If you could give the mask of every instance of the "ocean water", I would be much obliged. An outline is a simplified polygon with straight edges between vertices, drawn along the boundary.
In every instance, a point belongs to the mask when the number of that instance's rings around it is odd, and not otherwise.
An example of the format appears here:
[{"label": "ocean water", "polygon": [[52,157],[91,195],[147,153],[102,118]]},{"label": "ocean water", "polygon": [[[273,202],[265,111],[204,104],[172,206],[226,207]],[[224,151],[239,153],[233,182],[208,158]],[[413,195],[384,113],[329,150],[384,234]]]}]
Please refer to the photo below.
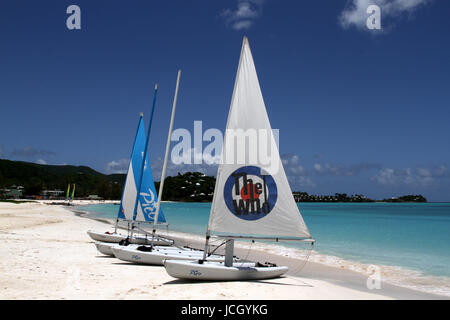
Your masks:
[{"label": "ocean water", "polygon": [[[313,261],[344,265],[357,271],[366,270],[367,265],[384,266],[383,270],[393,283],[400,284],[410,281],[408,286],[450,296],[450,203],[410,203],[406,204],[372,203],[299,203],[298,206],[309,229],[316,241]],[[162,208],[168,222],[170,230],[204,236],[209,217],[211,203],[173,203],[162,203]],[[100,204],[98,205],[83,206],[82,210],[88,211],[96,217],[113,218],[117,216],[118,205]],[[277,243],[289,252],[296,248],[293,242]]]}]

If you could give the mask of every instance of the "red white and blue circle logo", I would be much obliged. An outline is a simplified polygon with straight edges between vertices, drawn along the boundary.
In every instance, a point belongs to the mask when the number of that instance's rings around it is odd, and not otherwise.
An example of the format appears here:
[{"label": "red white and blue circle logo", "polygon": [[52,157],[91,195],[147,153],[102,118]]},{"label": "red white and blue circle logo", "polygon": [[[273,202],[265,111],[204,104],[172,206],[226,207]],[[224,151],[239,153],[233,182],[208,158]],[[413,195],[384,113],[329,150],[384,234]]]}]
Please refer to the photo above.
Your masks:
[{"label": "red white and blue circle logo", "polygon": [[262,169],[255,166],[245,166],[234,171],[226,180],[224,188],[224,197],[227,208],[237,217],[246,220],[257,220],[262,218],[269,214],[276,204],[277,198],[277,186],[272,176],[264,173]]}]

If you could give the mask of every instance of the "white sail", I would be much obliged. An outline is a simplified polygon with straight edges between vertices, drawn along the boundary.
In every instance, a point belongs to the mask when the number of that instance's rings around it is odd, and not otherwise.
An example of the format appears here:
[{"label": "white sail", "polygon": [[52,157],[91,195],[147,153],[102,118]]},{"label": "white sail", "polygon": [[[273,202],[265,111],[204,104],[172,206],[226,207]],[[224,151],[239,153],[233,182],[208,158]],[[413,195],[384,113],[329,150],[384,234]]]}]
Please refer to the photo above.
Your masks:
[{"label": "white sail", "polygon": [[219,235],[238,236],[261,236],[273,238],[312,238],[295,202],[280,158],[266,110],[248,41],[246,37],[244,38],[227,124],[222,155],[222,161],[219,167],[208,227],[208,231]]},{"label": "white sail", "polygon": [[[133,219],[133,213],[137,191],[136,183],[134,179],[135,175],[133,171],[133,165],[131,160],[129,164],[128,174],[127,174],[120,208],[119,217],[125,220],[132,221]],[[122,212],[123,216],[120,214]]]}]

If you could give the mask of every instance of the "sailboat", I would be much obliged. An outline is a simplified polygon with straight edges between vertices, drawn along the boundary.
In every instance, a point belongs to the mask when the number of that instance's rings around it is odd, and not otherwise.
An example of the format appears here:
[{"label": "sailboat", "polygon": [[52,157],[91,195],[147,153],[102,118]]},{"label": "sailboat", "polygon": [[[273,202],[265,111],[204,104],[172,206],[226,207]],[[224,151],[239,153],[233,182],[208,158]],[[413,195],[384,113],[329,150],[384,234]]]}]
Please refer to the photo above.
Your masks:
[{"label": "sailboat", "polygon": [[[160,206],[160,204],[163,192],[164,181],[167,165],[168,154],[171,140],[171,136],[176,108],[181,71],[180,69],[178,72],[176,86],[168,135],[165,154],[159,191],[160,196],[157,202],[152,235],[150,245],[148,246],[138,246],[134,245],[126,246],[115,245],[110,248],[115,257],[121,260],[138,264],[163,265],[164,259],[176,259],[187,260],[198,259],[203,256],[203,251],[184,247],[161,247],[157,242],[158,237],[156,234],[156,223],[162,213]],[[224,257],[219,255],[211,255],[209,258],[210,261],[223,261]]]},{"label": "sailboat", "polygon": [[70,183],[69,182],[68,187],[66,193],[66,201],[69,202],[70,187]]},{"label": "sailboat", "polygon": [[[144,127],[143,113],[141,113],[129,165],[117,218],[114,232],[104,232],[87,231],[88,235],[94,240],[97,248],[101,253],[108,255],[113,255],[110,247],[122,241],[137,244],[145,244],[150,243],[148,232],[140,227],[141,225],[157,223],[158,224],[166,224],[166,220],[162,211],[155,220],[156,205],[158,200],[145,145],[148,142]],[[121,234],[117,232],[118,224],[123,221],[128,224],[129,234]],[[153,241],[162,246],[172,245],[174,241],[159,237]],[[133,233],[136,229],[145,235],[139,236]]]},{"label": "sailboat", "polygon": [[[206,234],[204,257],[198,260],[188,261],[166,260],[164,265],[168,274],[175,278],[205,280],[225,280],[266,279],[280,276],[288,271],[288,267],[267,263],[233,261],[234,239],[285,241],[289,240],[315,243],[305,223],[295,202],[282,164],[266,110],[248,40],[244,37],[227,123],[222,154],[222,160],[218,168],[216,183]],[[213,236],[223,239],[225,243],[225,260],[221,262],[206,261],[210,238]],[[260,141],[234,145],[235,138],[251,139],[253,132]],[[262,152],[266,149],[270,150],[269,154]]]},{"label": "sailboat", "polygon": [[75,190],[75,184],[73,184],[73,189],[71,195],[71,197],[70,201],[73,202],[74,198]]}]

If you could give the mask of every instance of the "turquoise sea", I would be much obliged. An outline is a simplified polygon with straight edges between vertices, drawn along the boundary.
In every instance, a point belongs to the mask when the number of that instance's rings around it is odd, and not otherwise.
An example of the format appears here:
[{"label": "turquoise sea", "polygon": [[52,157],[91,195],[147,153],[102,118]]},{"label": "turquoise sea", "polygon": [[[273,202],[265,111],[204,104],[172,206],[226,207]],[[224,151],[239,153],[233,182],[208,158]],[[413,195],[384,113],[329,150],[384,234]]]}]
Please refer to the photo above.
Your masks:
[{"label": "turquoise sea", "polygon": [[[303,217],[311,233],[316,240],[315,251],[322,255],[331,256],[362,264],[366,264],[399,267],[406,272],[410,271],[417,275],[425,277],[439,277],[439,281],[444,283],[446,287],[450,280],[450,203],[410,203],[406,204],[384,203],[336,203],[332,204],[320,203],[298,203],[299,207]],[[210,203],[162,203],[162,208],[168,222],[170,230],[195,234],[203,236],[209,219]],[[110,204],[82,206],[82,209],[97,217],[116,218],[118,206]],[[278,243],[283,246],[296,246],[291,243]]]}]

